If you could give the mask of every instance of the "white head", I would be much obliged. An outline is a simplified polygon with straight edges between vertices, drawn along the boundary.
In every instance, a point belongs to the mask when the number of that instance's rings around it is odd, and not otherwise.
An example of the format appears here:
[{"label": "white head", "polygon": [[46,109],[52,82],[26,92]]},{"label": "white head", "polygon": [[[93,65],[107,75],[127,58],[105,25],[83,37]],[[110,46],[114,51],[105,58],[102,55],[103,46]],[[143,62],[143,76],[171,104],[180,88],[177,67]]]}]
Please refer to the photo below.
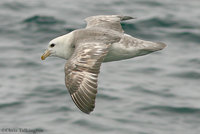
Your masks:
[{"label": "white head", "polygon": [[44,53],[41,57],[42,61],[43,60],[49,56],[53,56],[62,58],[66,59],[70,59],[69,58],[72,54],[74,49],[73,48],[73,38],[72,33],[71,33],[64,35],[56,38],[50,41],[48,47]]}]

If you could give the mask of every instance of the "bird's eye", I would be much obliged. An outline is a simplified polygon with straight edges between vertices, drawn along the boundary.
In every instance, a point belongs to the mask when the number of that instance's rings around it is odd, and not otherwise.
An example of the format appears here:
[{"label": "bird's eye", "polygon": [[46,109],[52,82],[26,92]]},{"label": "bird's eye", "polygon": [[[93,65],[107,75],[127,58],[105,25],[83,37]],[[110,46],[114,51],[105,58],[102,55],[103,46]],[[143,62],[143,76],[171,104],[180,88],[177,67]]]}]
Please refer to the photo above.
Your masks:
[{"label": "bird's eye", "polygon": [[51,44],[50,47],[54,47],[55,45],[56,44]]}]

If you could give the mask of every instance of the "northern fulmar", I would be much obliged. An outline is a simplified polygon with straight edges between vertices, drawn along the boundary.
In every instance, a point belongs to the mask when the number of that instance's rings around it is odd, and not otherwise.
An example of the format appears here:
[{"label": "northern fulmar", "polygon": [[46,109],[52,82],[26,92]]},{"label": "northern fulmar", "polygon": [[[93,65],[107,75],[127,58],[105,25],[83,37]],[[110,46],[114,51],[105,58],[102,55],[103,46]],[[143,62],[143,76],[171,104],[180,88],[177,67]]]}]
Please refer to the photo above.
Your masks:
[{"label": "northern fulmar", "polygon": [[95,100],[97,92],[98,79],[98,75],[100,71],[100,67],[102,62],[107,62],[123,60],[139,56],[145,55],[151,53],[155,51],[161,50],[167,46],[161,42],[154,42],[146,41],[132,37],[131,35],[125,34],[121,26],[120,21],[129,20],[134,18],[129,16],[113,15],[99,15],[86,18],[87,26],[83,29],[78,29],[71,32],[62,36],[56,38],[50,41],[47,49],[41,57],[42,60],[49,56],[54,56],[62,58],[68,60],[65,66],[65,84],[70,94],[73,101],[79,109],[83,112],[88,114],[94,110],[95,104]]}]

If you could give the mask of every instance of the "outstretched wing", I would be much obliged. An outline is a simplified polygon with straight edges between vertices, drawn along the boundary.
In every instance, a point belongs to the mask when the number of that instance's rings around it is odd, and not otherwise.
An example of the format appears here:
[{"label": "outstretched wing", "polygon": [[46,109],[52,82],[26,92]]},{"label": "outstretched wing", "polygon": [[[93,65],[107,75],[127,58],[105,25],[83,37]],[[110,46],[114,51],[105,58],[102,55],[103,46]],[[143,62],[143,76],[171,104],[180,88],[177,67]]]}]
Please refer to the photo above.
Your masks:
[{"label": "outstretched wing", "polygon": [[85,113],[89,114],[94,109],[95,105],[95,101],[97,90],[97,82],[101,64],[106,54],[107,54],[109,45],[104,44],[100,43],[83,43],[85,44],[80,44],[76,47],[74,52],[70,59],[68,61],[65,66],[65,82],[66,86],[68,89],[72,99],[78,108]]},{"label": "outstretched wing", "polygon": [[129,20],[129,19],[133,19],[132,17],[128,16],[112,15],[100,15],[98,16],[92,16],[85,19],[87,23],[87,24],[86,28],[97,27],[108,29],[110,29],[120,32],[124,33],[122,32],[124,32],[121,26],[120,21]]}]

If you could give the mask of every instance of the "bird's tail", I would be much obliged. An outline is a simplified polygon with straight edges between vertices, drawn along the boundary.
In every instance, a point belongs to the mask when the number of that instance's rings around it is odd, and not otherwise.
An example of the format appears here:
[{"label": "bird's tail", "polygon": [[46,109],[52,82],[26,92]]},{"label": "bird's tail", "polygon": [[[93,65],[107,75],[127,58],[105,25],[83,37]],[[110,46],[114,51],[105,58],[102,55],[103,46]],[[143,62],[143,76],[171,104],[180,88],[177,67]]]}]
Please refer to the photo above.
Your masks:
[{"label": "bird's tail", "polygon": [[161,42],[157,42],[155,43],[151,42],[147,48],[145,48],[151,51],[156,51],[164,49],[166,46],[166,44]]},{"label": "bird's tail", "polygon": [[152,42],[146,41],[143,43],[143,46],[140,50],[139,55],[142,56],[140,55],[145,55],[150,53],[164,49],[166,46],[166,44],[161,42],[154,42],[156,43]]}]

